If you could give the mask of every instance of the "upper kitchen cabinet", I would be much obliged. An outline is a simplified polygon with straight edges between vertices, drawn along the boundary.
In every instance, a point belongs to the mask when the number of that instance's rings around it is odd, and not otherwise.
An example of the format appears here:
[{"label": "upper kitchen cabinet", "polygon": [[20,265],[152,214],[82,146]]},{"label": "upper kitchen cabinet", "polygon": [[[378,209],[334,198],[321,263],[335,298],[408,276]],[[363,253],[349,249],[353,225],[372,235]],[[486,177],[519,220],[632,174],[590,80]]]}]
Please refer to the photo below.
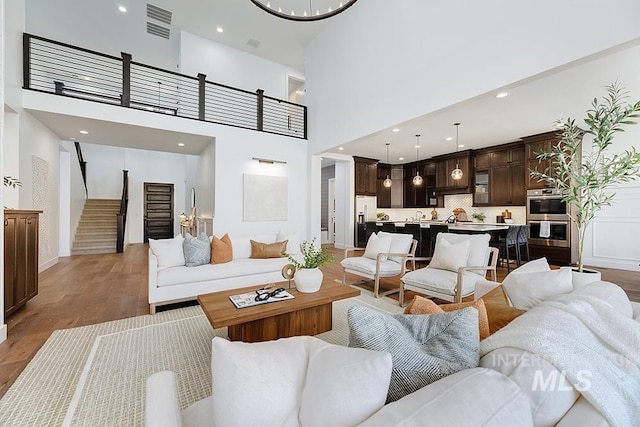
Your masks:
[{"label": "upper kitchen cabinet", "polygon": [[359,157],[354,156],[355,168],[355,194],[358,195],[377,196],[377,166],[378,160]]},{"label": "upper kitchen cabinet", "polygon": [[[468,149],[467,151],[439,157],[433,159],[437,164],[436,188],[438,192],[445,194],[452,194],[469,192],[470,172],[470,152]],[[463,174],[462,178],[458,180],[452,178],[451,173],[457,166],[462,170]]]},{"label": "upper kitchen cabinet", "polygon": [[384,182],[387,177],[391,178],[391,165],[389,164],[377,163],[377,208],[391,208],[391,196],[393,185],[393,183],[391,187],[385,187]]},{"label": "upper kitchen cabinet", "polygon": [[[427,183],[420,164],[417,162],[411,162],[413,163],[404,164],[404,201],[403,206],[406,208],[411,208],[426,207],[426,187]],[[423,179],[422,185],[415,185],[413,181],[418,172]]]},{"label": "upper kitchen cabinet", "polygon": [[526,200],[525,151],[522,141],[488,148],[475,152],[474,161],[474,182],[475,186],[474,201],[474,206],[509,206],[514,205],[523,206]]},{"label": "upper kitchen cabinet", "polygon": [[548,151],[559,142],[561,135],[560,131],[553,131],[540,134],[534,135],[523,138],[525,146],[526,184],[526,188],[531,189],[538,189],[547,187],[546,182],[540,182],[536,179],[530,177],[529,170],[537,170],[543,173],[549,166],[549,160],[544,160],[540,161],[537,157],[537,153],[544,151]]}]

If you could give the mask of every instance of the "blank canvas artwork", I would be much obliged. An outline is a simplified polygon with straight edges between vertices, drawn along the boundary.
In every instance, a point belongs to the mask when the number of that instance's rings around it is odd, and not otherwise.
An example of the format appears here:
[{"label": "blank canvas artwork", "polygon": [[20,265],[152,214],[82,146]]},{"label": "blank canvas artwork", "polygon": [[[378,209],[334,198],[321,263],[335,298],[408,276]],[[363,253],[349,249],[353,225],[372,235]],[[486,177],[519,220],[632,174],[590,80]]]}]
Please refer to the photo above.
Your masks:
[{"label": "blank canvas artwork", "polygon": [[244,201],[243,220],[248,222],[251,221],[287,221],[288,180],[287,177],[285,177],[244,174]]}]

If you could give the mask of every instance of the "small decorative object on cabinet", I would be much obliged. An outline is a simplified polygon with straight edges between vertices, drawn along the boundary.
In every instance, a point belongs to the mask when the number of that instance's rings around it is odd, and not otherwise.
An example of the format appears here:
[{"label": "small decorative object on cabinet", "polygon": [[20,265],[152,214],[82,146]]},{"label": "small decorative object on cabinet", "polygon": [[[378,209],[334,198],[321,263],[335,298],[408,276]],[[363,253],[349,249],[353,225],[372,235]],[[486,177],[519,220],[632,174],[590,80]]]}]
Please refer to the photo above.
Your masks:
[{"label": "small decorative object on cabinet", "polygon": [[9,315],[24,305],[32,298],[38,294],[38,253],[39,215],[43,211],[35,210],[7,210],[4,214],[4,298],[5,316]]}]

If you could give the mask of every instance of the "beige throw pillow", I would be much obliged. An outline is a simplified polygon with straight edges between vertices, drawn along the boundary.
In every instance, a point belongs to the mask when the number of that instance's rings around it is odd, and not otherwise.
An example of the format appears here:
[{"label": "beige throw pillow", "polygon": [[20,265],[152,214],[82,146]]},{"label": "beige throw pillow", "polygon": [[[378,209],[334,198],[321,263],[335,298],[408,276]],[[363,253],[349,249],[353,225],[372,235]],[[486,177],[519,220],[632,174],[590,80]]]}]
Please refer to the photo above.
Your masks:
[{"label": "beige throw pillow", "polygon": [[286,251],[288,240],[283,241],[269,244],[250,240],[251,246],[251,254],[250,258],[256,259],[273,258],[279,258],[283,256],[282,252]]},{"label": "beige throw pillow", "polygon": [[467,240],[457,243],[451,244],[444,239],[440,239],[436,245],[432,259],[429,264],[430,268],[457,272],[459,268],[467,266],[467,261],[469,257],[470,246],[471,242]]},{"label": "beige throw pillow", "polygon": [[211,243],[211,264],[219,264],[226,263],[232,261],[233,257],[232,244],[227,232],[221,239],[214,236]]}]

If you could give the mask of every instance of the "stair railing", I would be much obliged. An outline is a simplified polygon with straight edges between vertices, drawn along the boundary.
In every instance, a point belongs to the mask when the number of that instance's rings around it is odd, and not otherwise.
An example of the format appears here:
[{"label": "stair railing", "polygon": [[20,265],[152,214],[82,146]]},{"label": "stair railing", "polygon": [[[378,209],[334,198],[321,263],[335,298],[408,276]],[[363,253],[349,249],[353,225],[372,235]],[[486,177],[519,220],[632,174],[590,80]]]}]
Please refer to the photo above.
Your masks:
[{"label": "stair railing", "polygon": [[126,227],[126,221],[128,202],[128,171],[123,169],[123,187],[119,213],[117,215],[117,232],[116,253],[124,253],[124,239]]},{"label": "stair railing", "polygon": [[76,141],[75,144],[76,151],[79,163],[82,176],[85,188],[85,194],[88,199],[87,177],[86,176],[86,166],[87,162],[85,161],[84,160],[81,148],[80,143]]}]

